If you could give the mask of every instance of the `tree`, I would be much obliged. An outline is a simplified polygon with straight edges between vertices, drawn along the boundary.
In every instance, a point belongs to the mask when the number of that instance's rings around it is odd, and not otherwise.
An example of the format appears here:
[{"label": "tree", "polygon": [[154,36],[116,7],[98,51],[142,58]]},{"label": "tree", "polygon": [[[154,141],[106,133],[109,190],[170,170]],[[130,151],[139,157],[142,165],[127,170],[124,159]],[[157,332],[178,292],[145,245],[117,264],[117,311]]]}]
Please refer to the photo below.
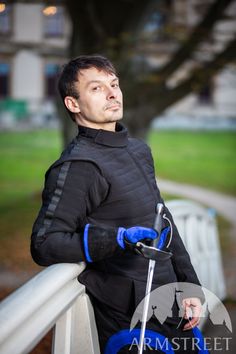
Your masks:
[{"label": "tree", "polygon": [[[140,30],[154,11],[157,2],[153,0],[131,0],[127,1],[123,0],[112,1],[108,0],[93,0],[81,1],[66,0],[65,4],[72,23],[72,30],[69,48],[69,57],[75,57],[83,53],[89,54],[98,53],[108,56],[115,64],[121,77],[122,86],[125,96],[125,121],[133,135],[144,137],[154,117],[161,113],[168,107],[184,97],[191,91],[198,92],[205,86],[209,79],[227,63],[234,60],[236,56],[235,45],[235,39],[230,42],[219,53],[213,54],[210,61],[199,61],[195,63],[187,78],[178,83],[173,87],[168,87],[167,82],[171,75],[193,56],[199,46],[209,38],[216,23],[224,16],[225,10],[232,0],[216,0],[209,5],[201,21],[181,44],[180,42],[178,48],[169,59],[169,61],[160,68],[152,68],[143,61],[141,70],[137,58],[140,35]],[[74,133],[74,127],[67,117],[64,121],[64,138],[67,142]],[[171,1],[163,1],[167,6],[171,6]]]}]

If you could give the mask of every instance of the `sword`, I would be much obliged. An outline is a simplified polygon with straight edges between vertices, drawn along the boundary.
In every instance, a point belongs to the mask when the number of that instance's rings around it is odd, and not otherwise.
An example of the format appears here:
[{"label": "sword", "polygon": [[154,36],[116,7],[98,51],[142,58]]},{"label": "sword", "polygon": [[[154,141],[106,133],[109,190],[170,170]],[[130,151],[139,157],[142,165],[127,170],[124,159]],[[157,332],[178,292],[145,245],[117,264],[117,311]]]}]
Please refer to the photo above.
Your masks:
[{"label": "sword", "polygon": [[[146,326],[148,313],[148,309],[150,300],[150,296],[153,278],[156,261],[159,258],[163,260],[170,258],[172,254],[169,252],[165,252],[160,249],[165,245],[165,240],[167,235],[161,236],[162,225],[162,221],[164,209],[164,205],[161,203],[157,203],[157,214],[154,225],[154,229],[158,232],[158,237],[152,241],[151,247],[143,244],[140,242],[136,244],[138,250],[143,250],[139,252],[143,254],[149,251],[153,253],[150,257],[149,263],[147,281],[145,295],[143,310],[142,319],[142,323],[140,336],[139,343],[139,349],[138,353],[141,354],[143,353]],[[148,256],[145,257],[149,258]]]}]

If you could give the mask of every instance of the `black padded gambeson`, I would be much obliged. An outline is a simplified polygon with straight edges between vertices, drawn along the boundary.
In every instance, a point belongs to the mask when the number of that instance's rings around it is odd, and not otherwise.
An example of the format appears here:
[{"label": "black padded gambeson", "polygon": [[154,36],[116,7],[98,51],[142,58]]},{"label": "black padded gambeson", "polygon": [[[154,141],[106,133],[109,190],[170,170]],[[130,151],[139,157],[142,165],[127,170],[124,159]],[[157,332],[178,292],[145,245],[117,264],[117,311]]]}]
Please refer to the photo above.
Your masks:
[{"label": "black padded gambeson", "polygon": [[[32,256],[36,262],[42,265],[48,265],[61,262],[79,262],[85,260],[84,254],[83,233],[86,224],[94,225],[89,232],[89,251],[94,262],[88,263],[85,271],[80,275],[79,280],[86,285],[87,291],[99,300],[112,306],[120,311],[126,311],[137,304],[144,297],[148,261],[142,257],[123,250],[116,244],[116,234],[119,227],[125,227],[140,226],[153,227],[157,202],[163,202],[156,184],[152,157],[149,147],[141,140],[129,138],[126,129],[118,123],[116,132],[79,127],[79,134],[62,154],[59,160],[52,165],[46,175],[45,186],[42,197],[43,203],[33,228],[31,247]],[[198,279],[174,223],[173,239],[171,247],[174,256],[166,262],[157,262],[153,283],[155,287],[175,281],[184,281],[199,284]],[[165,207],[166,216],[173,222],[169,210]]]}]

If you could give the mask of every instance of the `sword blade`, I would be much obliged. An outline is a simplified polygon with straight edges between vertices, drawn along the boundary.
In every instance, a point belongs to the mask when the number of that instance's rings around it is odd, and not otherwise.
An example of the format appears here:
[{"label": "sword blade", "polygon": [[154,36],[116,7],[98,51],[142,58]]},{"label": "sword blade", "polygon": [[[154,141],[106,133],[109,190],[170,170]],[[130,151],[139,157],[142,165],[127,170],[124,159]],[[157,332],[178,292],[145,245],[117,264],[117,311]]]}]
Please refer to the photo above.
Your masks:
[{"label": "sword blade", "polygon": [[[138,354],[142,354],[143,352],[145,337],[145,333],[147,321],[148,311],[150,300],[150,296],[155,267],[156,261],[151,259],[150,261],[149,259],[149,264],[147,280],[143,310],[142,317],[142,321],[140,337],[139,342],[139,349]],[[164,206],[162,203],[158,203],[157,206],[157,214],[154,225],[154,229],[157,231],[158,235],[157,239],[153,240],[152,246],[156,247],[158,242],[160,238],[162,226],[162,217]]]},{"label": "sword blade", "polygon": [[156,261],[154,260],[150,260],[149,263],[148,274],[146,288],[144,302],[142,317],[142,321],[140,337],[139,344],[139,352],[137,353],[142,354],[143,352],[143,350],[145,338],[145,333],[147,320],[149,304],[150,302],[150,296],[153,278]]}]

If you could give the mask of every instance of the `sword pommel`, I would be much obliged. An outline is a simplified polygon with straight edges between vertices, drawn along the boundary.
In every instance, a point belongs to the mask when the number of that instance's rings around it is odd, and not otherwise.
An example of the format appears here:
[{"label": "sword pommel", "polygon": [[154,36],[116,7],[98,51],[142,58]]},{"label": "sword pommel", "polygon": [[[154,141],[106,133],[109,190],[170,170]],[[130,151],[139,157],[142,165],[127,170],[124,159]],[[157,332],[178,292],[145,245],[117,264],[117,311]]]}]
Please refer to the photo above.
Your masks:
[{"label": "sword pommel", "polygon": [[157,214],[162,215],[164,207],[165,206],[161,203],[158,203],[156,207]]}]

